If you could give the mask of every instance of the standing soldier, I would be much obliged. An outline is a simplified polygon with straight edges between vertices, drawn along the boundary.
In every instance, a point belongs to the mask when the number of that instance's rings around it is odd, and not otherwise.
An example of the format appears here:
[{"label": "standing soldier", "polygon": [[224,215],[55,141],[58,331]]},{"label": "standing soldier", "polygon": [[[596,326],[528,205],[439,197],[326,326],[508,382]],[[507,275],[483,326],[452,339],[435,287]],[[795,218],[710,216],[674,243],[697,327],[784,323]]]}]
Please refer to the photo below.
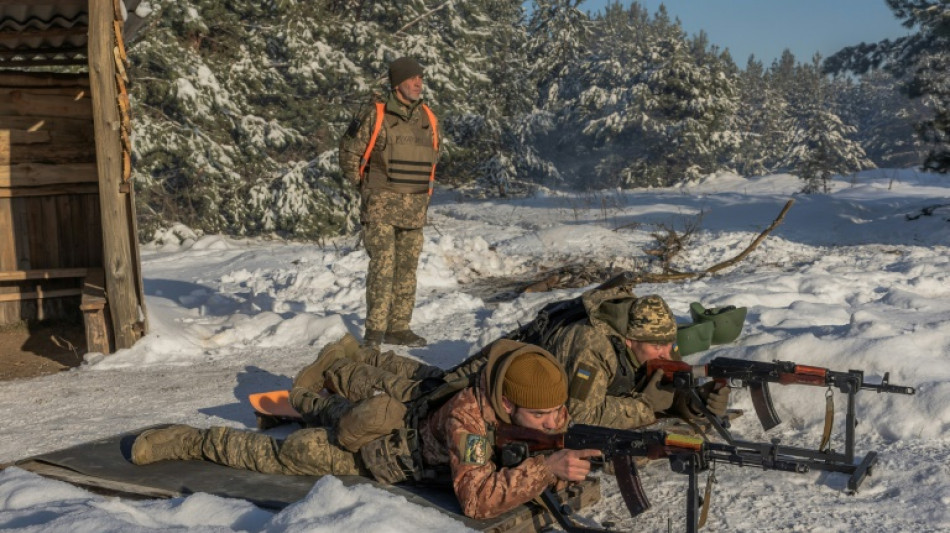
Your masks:
[{"label": "standing soldier", "polygon": [[352,122],[340,142],[340,165],[345,176],[360,187],[363,239],[370,259],[366,283],[367,314],[363,344],[374,346],[384,343],[423,347],[427,341],[409,328],[415,301],[417,263],[423,246],[423,233],[439,152],[438,122],[434,114],[422,100],[423,69],[415,59],[404,57],[391,62],[388,78],[393,89],[385,99],[377,99]]}]

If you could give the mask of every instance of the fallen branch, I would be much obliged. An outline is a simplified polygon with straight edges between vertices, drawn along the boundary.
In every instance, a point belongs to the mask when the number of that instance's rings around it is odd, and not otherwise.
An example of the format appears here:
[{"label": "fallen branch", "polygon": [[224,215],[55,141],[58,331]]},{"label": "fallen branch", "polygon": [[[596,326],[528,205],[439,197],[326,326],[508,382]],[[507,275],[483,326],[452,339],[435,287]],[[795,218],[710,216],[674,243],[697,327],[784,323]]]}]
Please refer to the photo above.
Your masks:
[{"label": "fallen branch", "polygon": [[[545,292],[560,288],[577,288],[587,286],[609,278],[607,284],[614,286],[621,284],[632,289],[640,283],[656,283],[675,282],[699,278],[720,271],[741,261],[754,251],[757,247],[782,221],[794,202],[794,199],[790,199],[769,227],[764,230],[743,250],[733,257],[702,270],[690,272],[679,272],[666,267],[663,273],[656,274],[639,271],[623,271],[615,267],[604,267],[593,264],[568,264],[552,270],[547,270],[529,282],[518,282],[514,280],[506,280],[507,285],[511,285],[513,281],[516,286],[505,292],[503,300],[516,298],[519,294]],[[493,301],[502,301],[496,297]]]},{"label": "fallen branch", "polygon": [[749,255],[782,221],[794,202],[794,199],[789,199],[779,214],[769,227],[762,231],[744,250],[734,257],[714,265],[704,270],[692,272],[678,272],[672,271],[661,274],[641,274],[637,276],[637,281],[651,283],[661,282],[678,281],[697,278],[720,271],[739,262]]}]

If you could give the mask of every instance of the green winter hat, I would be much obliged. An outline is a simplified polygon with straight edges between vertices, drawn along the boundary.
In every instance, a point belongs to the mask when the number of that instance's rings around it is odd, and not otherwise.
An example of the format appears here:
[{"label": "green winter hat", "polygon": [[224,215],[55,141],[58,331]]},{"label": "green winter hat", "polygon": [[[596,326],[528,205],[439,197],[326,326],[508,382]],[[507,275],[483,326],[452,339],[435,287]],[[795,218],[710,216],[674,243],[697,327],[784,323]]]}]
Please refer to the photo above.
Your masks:
[{"label": "green winter hat", "polygon": [[392,62],[389,67],[389,76],[391,87],[394,88],[404,81],[413,77],[423,75],[423,68],[416,60],[410,57],[402,57]]},{"label": "green winter hat", "polygon": [[706,350],[710,348],[715,327],[712,321],[705,322],[696,322],[691,324],[679,325],[677,331],[677,339],[676,343],[680,356],[686,356]]},{"label": "green winter hat", "polygon": [[726,306],[719,308],[705,308],[698,302],[693,302],[690,306],[690,313],[693,321],[697,323],[710,322],[714,324],[714,331],[711,339],[713,345],[730,343],[736,339],[741,332],[747,313],[747,307]]}]

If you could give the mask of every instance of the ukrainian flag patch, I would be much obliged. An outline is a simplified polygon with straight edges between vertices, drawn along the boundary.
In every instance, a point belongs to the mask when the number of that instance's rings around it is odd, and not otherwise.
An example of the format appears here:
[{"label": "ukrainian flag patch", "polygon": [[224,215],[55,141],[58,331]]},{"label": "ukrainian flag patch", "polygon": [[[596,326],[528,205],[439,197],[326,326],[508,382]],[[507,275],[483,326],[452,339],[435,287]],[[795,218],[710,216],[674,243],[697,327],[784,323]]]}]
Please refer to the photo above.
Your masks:
[{"label": "ukrainian flag patch", "polygon": [[569,394],[570,398],[579,401],[586,401],[595,378],[597,370],[588,365],[581,364],[577,366],[571,380]]}]

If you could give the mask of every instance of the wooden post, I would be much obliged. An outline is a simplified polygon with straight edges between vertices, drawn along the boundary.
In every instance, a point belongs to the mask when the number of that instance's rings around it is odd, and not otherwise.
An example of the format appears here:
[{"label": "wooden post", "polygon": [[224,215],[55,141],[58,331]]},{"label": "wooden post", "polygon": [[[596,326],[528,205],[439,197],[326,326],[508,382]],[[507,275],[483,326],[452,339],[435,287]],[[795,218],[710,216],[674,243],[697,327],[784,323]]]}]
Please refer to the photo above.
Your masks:
[{"label": "wooden post", "polygon": [[113,51],[115,45],[113,0],[89,0],[88,58],[96,142],[97,165],[100,193],[100,204],[103,232],[103,262],[107,296],[115,340],[115,349],[129,348],[140,336],[138,292],[136,288],[136,266],[131,264],[136,236],[131,234],[129,220],[133,214],[120,188],[122,184],[122,146],[119,130],[122,123],[117,102],[116,73]]},{"label": "wooden post", "polygon": [[110,353],[110,330],[108,321],[109,311],[103,288],[104,282],[102,270],[96,269],[83,279],[82,297],[80,308],[83,313],[88,352]]}]

